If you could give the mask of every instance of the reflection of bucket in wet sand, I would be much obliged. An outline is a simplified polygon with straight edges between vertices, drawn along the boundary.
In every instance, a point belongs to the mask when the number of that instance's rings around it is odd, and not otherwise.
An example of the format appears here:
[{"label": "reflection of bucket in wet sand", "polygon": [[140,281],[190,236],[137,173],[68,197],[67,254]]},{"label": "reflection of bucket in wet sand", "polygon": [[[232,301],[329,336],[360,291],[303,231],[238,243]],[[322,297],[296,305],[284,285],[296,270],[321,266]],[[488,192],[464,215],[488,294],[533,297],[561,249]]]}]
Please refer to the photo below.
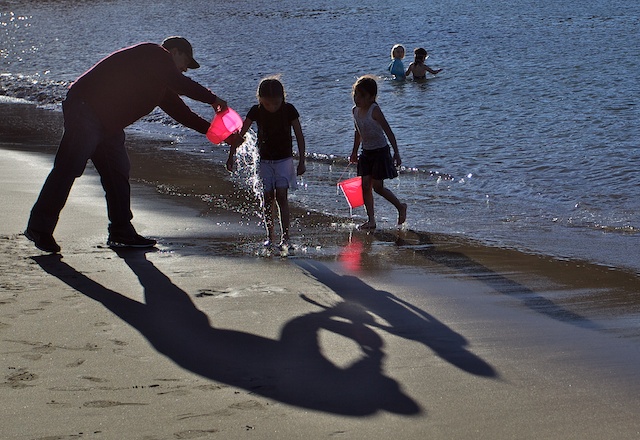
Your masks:
[{"label": "reflection of bucket in wet sand", "polygon": [[339,182],[338,185],[344,194],[351,209],[364,205],[364,202],[362,188],[362,178],[358,176]]},{"label": "reflection of bucket in wet sand", "polygon": [[345,268],[353,272],[360,272],[362,265],[361,261],[362,259],[363,248],[364,250],[363,244],[354,237],[350,239],[348,244],[342,248],[338,256],[339,260]]}]

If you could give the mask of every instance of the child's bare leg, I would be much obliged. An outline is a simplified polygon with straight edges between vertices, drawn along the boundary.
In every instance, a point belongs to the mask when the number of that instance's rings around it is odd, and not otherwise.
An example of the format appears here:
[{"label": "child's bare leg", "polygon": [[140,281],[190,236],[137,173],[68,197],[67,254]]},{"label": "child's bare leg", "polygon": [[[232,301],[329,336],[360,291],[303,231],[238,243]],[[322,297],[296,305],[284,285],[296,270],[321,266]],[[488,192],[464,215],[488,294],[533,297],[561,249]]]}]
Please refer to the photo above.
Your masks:
[{"label": "child's bare leg", "polygon": [[274,191],[265,191],[264,194],[264,214],[265,226],[267,233],[267,238],[270,243],[274,243],[275,238],[273,213],[275,208],[274,203]]},{"label": "child's bare leg", "polygon": [[407,208],[408,207],[406,203],[401,203],[401,207],[398,211],[398,225],[399,225],[403,224],[406,220]]},{"label": "child's bare leg", "polygon": [[288,188],[276,188],[275,194],[275,198],[278,206],[282,235],[282,242],[289,242],[290,217],[290,211],[288,201]]},{"label": "child's bare leg", "polygon": [[385,187],[383,180],[378,180],[372,179],[372,185],[375,192],[383,197],[388,201],[394,205],[398,211],[398,225],[403,224],[406,220],[407,204],[400,202],[393,192]]},{"label": "child's bare leg", "polygon": [[368,218],[367,222],[360,226],[361,229],[375,229],[376,227],[373,193],[372,190],[372,181],[371,176],[362,176],[362,186],[364,203],[366,210]]}]

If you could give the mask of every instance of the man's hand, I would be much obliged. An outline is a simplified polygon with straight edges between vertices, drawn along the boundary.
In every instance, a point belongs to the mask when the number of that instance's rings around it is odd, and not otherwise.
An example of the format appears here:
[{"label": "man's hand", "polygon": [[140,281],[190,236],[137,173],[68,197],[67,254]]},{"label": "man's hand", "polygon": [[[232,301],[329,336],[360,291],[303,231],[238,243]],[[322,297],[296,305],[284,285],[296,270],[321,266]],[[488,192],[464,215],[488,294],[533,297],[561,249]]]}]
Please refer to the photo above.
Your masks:
[{"label": "man's hand", "polygon": [[228,107],[227,102],[218,97],[216,97],[216,100],[212,105],[217,114],[218,113],[225,111]]}]

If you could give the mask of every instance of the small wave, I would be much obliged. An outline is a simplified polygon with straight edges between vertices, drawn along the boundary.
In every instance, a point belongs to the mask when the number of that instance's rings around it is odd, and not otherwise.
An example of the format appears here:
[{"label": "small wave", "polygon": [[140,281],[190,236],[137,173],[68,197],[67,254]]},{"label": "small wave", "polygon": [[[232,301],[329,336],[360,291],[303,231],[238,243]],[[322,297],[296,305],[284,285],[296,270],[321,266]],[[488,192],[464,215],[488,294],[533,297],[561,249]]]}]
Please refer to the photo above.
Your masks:
[{"label": "small wave", "polygon": [[67,81],[55,81],[43,78],[41,75],[32,75],[34,76],[22,75],[4,74],[0,76],[0,94],[6,99],[17,99],[27,103],[34,103],[40,105],[50,105],[59,104],[65,97],[70,83]]},{"label": "small wave", "polygon": [[590,221],[586,219],[582,219],[571,217],[562,222],[558,217],[551,220],[555,223],[560,223],[569,228],[588,229],[608,233],[624,235],[636,235],[640,234],[640,228],[627,223],[615,225],[613,224],[606,224],[596,221]]},{"label": "small wave", "polygon": [[603,225],[595,223],[590,227],[607,233],[617,233],[625,235],[636,235],[640,233],[640,229],[631,225],[615,226]]},{"label": "small wave", "polygon": [[[342,166],[347,167],[350,163],[349,157],[339,156],[331,154],[313,153],[305,156],[307,161],[321,164]],[[455,180],[454,176],[450,174],[432,170],[427,170],[416,167],[409,167],[401,166],[398,170],[399,174],[416,175],[426,175],[441,180],[451,181]]]},{"label": "small wave", "polygon": [[0,96],[0,103],[7,104],[30,104],[33,102],[20,98],[16,98],[8,96]]}]

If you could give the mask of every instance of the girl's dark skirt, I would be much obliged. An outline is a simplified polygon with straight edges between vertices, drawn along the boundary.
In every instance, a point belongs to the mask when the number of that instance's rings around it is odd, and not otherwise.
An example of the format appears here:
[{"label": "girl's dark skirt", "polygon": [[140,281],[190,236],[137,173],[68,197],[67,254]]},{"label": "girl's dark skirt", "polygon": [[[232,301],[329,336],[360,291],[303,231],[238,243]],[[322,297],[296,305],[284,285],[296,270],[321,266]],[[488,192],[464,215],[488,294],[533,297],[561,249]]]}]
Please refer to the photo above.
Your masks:
[{"label": "girl's dark skirt", "polygon": [[370,176],[376,180],[381,180],[394,178],[398,176],[398,173],[394,165],[390,147],[388,146],[372,150],[363,150],[359,157],[357,167],[357,172],[358,176]]}]

